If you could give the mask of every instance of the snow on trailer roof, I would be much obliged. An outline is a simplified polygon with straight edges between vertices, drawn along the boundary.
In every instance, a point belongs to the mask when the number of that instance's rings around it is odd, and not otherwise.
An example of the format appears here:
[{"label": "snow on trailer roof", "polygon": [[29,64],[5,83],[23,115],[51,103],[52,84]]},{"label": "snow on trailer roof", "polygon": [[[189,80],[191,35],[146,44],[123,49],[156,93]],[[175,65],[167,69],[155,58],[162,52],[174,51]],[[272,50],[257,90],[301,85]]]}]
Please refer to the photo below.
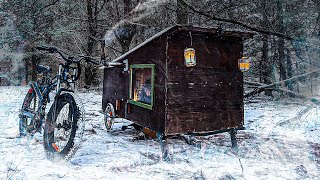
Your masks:
[{"label": "snow on trailer roof", "polygon": [[[217,33],[218,28],[206,28],[191,26],[186,26],[176,25],[167,28],[161,31],[150,38],[146,40],[137,46],[125,53],[112,61],[110,62],[117,62],[123,59],[128,55],[142,47],[149,43],[158,38],[164,34],[174,29],[181,30],[188,30],[194,32],[200,32],[213,33]],[[246,38],[252,38],[253,34],[252,32],[236,31],[232,31],[224,30],[223,35],[224,36],[230,36]]]}]

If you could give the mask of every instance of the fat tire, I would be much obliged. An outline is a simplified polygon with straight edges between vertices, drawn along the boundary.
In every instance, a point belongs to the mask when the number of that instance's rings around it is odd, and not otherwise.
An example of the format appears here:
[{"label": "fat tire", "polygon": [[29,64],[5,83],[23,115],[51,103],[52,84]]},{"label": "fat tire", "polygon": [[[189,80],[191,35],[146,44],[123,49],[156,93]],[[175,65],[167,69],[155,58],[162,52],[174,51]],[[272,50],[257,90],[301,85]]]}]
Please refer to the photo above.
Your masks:
[{"label": "fat tire", "polygon": [[[69,93],[65,93],[60,95],[57,99],[57,102],[54,102],[49,111],[47,115],[47,117],[44,130],[44,148],[48,159],[55,162],[68,161],[76,152],[79,147],[79,146],[75,144],[75,140],[77,131],[81,131],[85,130],[78,126],[78,121],[82,121],[81,120],[82,113],[80,109],[79,104],[77,104],[73,96]],[[68,111],[72,113],[72,115],[71,130],[69,138],[66,145],[65,146],[60,152],[55,149],[52,145],[53,142],[54,144],[54,130],[53,123],[55,123],[59,114],[61,110],[66,104],[69,104],[69,108],[72,109]],[[83,134],[83,132],[81,132],[81,138]],[[53,110],[56,109],[56,111]]]}]

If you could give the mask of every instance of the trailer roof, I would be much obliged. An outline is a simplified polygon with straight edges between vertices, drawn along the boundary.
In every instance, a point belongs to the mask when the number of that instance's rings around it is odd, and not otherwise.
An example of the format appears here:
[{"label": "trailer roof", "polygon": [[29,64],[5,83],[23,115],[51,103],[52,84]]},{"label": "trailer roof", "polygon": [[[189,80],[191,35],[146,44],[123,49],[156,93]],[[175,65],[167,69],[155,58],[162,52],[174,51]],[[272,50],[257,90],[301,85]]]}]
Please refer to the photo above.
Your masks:
[{"label": "trailer roof", "polygon": [[[178,31],[183,30],[187,31],[196,32],[208,33],[217,34],[218,28],[204,28],[192,26],[186,26],[176,25],[167,28],[161,31],[150,38],[146,40],[140,44],[129,51],[120,56],[111,62],[117,62],[123,59],[127,56],[133,52],[146,45],[160,37],[165,34],[169,34],[169,33]],[[224,29],[223,36],[236,37],[247,39],[252,38],[253,34],[252,32],[235,31],[225,30]]]}]

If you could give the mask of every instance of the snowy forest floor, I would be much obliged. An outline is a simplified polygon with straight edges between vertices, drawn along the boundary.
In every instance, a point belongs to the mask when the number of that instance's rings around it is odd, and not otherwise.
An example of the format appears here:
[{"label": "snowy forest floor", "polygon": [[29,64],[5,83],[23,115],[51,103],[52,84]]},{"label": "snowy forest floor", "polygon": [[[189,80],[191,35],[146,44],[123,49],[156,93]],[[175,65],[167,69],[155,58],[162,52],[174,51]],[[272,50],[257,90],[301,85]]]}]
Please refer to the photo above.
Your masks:
[{"label": "snowy forest floor", "polygon": [[87,122],[82,146],[71,160],[63,164],[54,164],[46,159],[41,137],[29,138],[16,138],[18,134],[18,113],[27,89],[26,87],[0,87],[0,121],[1,125],[0,134],[0,179],[92,179],[320,179],[320,107],[312,109],[298,118],[293,118],[310,104],[296,99],[274,101],[264,97],[256,98],[245,103],[245,124],[246,130],[238,131],[237,137],[238,143],[238,150],[231,149],[230,135],[226,133],[196,138],[201,142],[201,148],[189,145],[178,139],[170,139],[168,145],[172,160],[168,163],[161,160],[159,143],[155,140],[146,140],[132,141],[137,133],[134,129],[121,130],[122,125],[126,125],[131,122],[117,118],[113,131],[109,133],[105,130],[102,115],[98,112],[101,108],[101,92],[83,92],[79,94],[85,106]]}]

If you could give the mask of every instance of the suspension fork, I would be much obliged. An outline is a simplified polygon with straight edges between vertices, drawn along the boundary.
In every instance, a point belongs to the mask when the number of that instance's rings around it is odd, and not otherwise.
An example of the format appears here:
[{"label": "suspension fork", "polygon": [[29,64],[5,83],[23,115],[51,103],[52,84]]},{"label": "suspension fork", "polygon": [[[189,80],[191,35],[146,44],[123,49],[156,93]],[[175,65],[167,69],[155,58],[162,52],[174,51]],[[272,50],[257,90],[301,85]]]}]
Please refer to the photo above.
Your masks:
[{"label": "suspension fork", "polygon": [[56,94],[54,98],[53,109],[54,107],[53,112],[53,116],[55,120],[56,117],[56,112],[57,108],[58,96],[60,95],[61,91],[61,85],[62,71],[63,65],[61,64],[59,64],[57,79],[56,90]]},{"label": "suspension fork", "polygon": [[63,65],[61,64],[59,64],[58,76],[57,79],[58,77],[57,82],[56,93],[56,97],[57,96],[59,92],[61,87],[61,83],[62,71]]},{"label": "suspension fork", "polygon": [[[62,71],[64,67],[64,65],[63,64],[59,64],[58,77],[57,75],[58,80],[57,78],[56,93],[54,98],[53,107],[53,115],[54,119],[56,119],[58,103],[59,96],[60,96],[62,92],[68,92],[75,93],[73,92],[75,91],[64,88],[61,88],[61,79],[67,79],[66,74],[65,72],[64,74],[64,78],[62,75]],[[76,72],[75,71],[73,75],[75,76]]]},{"label": "suspension fork", "polygon": [[67,89],[63,88],[60,88],[59,91],[58,90],[54,98],[54,100],[53,107],[54,105],[53,109],[54,107],[53,115],[54,119],[56,118],[56,114],[58,99],[62,92],[67,92],[74,93],[74,91],[72,90]]}]

